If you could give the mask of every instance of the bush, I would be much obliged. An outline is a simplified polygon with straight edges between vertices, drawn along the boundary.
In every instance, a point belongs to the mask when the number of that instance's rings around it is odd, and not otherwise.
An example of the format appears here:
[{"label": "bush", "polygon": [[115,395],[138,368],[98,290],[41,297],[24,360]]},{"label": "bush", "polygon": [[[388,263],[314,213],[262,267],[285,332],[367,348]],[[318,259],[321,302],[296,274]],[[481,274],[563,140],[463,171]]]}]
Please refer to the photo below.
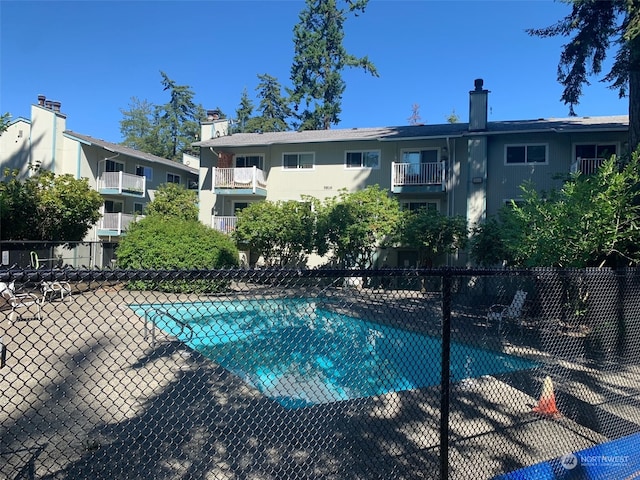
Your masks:
[{"label": "bush", "polygon": [[[229,237],[206,226],[195,220],[186,220],[174,217],[165,218],[155,215],[145,218],[131,225],[126,235],[121,242],[117,250],[118,266],[127,269],[173,270],[214,269],[238,266],[238,250]],[[200,293],[220,291],[225,286],[225,282],[204,279],[186,281],[150,280],[131,282],[127,288],[141,290],[153,290],[178,293]]]}]

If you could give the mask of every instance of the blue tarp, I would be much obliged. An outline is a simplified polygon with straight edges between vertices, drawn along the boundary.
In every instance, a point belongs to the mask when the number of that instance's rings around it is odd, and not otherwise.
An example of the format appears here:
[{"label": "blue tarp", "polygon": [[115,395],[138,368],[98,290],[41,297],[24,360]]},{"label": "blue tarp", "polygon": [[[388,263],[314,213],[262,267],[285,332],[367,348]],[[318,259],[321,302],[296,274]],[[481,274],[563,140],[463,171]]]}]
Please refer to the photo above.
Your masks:
[{"label": "blue tarp", "polygon": [[640,478],[640,433],[638,433],[580,451],[567,454],[557,458],[495,477],[494,480],[604,480],[634,478]]}]

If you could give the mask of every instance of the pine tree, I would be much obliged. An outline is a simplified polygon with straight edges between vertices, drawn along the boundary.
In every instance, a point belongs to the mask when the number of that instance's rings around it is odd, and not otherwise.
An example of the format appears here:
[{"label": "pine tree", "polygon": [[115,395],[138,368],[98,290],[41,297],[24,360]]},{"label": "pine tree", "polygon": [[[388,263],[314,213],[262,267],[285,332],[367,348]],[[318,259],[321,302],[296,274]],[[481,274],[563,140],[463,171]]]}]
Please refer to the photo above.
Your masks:
[{"label": "pine tree", "polygon": [[235,131],[239,133],[242,133],[246,131],[245,129],[247,122],[251,117],[253,110],[254,106],[252,100],[249,98],[246,86],[243,90],[239,105],[236,111],[236,117],[238,124]]},{"label": "pine tree", "polygon": [[287,118],[291,116],[291,111],[287,105],[287,100],[281,95],[281,87],[276,78],[267,74],[257,75],[260,82],[256,88],[260,100],[259,107],[260,115],[252,118],[247,122],[246,131],[251,132],[272,132],[285,131],[288,129]]},{"label": "pine tree", "polygon": [[299,15],[300,22],[294,27],[294,47],[295,51],[291,74],[293,86],[290,92],[295,112],[302,104],[303,110],[297,114],[297,126],[300,130],[315,129],[327,129],[339,123],[341,110],[341,101],[346,85],[340,73],[347,67],[359,67],[377,77],[378,73],[374,65],[366,56],[359,58],[349,54],[343,46],[344,33],[343,26],[348,14],[354,12],[363,12],[369,0],[346,0],[346,8],[338,8],[337,0],[306,0],[306,7]]},{"label": "pine tree", "polygon": [[545,28],[526,30],[530,35],[542,37],[558,36],[573,37],[564,45],[558,67],[558,81],[565,87],[561,99],[569,108],[569,115],[575,115],[574,107],[579,103],[583,85],[589,85],[589,76],[601,74],[603,62],[612,43],[619,45],[611,70],[603,77],[603,81],[610,83],[611,87],[618,90],[621,98],[628,95],[629,99],[629,147],[632,152],[640,142],[640,36],[640,7],[637,0],[572,0],[572,12],[554,25]]},{"label": "pine tree", "polygon": [[170,101],[160,108],[158,135],[165,147],[165,154],[160,156],[178,161],[182,158],[182,152],[191,153],[191,143],[195,141],[199,132],[199,121],[204,115],[204,108],[195,104],[193,100],[194,93],[189,86],[176,84],[176,82],[170,79],[165,72],[160,72],[162,77],[162,84],[165,90],[170,92]]}]

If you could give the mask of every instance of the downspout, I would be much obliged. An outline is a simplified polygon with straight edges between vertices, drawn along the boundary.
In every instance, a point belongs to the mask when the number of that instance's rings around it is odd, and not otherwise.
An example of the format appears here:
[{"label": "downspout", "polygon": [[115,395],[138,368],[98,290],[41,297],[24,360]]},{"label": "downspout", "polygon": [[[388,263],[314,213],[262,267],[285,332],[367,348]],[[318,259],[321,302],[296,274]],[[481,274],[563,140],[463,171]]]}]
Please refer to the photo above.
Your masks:
[{"label": "downspout", "polygon": [[53,134],[52,149],[52,153],[51,172],[55,173],[56,153],[56,149],[57,129],[56,131],[57,125],[57,117],[54,112],[53,117]]},{"label": "downspout", "polygon": [[76,179],[80,179],[81,177],[81,155],[82,151],[80,142],[77,142],[77,164],[76,175]]}]

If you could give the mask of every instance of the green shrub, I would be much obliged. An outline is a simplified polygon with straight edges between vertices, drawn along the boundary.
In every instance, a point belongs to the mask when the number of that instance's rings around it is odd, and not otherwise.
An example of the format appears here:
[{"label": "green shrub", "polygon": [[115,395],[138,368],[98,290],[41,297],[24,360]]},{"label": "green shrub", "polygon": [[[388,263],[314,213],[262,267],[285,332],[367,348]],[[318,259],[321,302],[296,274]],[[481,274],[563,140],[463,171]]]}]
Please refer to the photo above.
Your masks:
[{"label": "green shrub", "polygon": [[[229,237],[206,226],[195,220],[186,220],[174,217],[164,217],[153,215],[132,224],[117,249],[118,267],[126,269],[176,270],[209,269],[217,269],[238,266],[238,250]],[[153,290],[178,293],[202,293],[219,291],[227,285],[219,280],[159,280],[131,281],[127,288],[139,290]]]}]

